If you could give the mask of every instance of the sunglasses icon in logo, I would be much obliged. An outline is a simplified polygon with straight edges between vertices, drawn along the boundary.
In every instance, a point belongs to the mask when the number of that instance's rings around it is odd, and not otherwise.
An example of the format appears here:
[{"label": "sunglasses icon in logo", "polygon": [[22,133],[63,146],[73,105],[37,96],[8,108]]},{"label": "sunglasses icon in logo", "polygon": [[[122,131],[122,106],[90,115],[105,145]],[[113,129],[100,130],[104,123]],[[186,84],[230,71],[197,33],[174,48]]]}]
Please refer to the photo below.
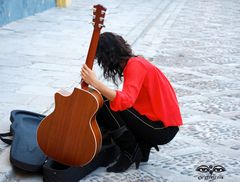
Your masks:
[{"label": "sunglasses icon in logo", "polygon": [[223,166],[219,165],[214,165],[216,166],[211,165],[207,166],[208,165],[202,165],[198,167],[197,166],[196,171],[198,171],[203,173],[207,173],[209,172],[212,176],[213,172],[218,173],[220,173],[226,171],[226,170]]}]

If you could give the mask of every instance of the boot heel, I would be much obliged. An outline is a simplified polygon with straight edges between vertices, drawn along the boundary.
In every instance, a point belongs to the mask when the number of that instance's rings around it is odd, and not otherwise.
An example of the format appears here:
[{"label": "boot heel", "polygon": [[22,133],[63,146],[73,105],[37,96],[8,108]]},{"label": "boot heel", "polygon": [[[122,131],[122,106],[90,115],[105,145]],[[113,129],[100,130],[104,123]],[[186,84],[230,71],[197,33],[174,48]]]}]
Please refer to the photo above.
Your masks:
[{"label": "boot heel", "polygon": [[135,162],[136,169],[140,168],[139,167],[140,161],[136,161],[138,162]]},{"label": "boot heel", "polygon": [[139,165],[142,159],[142,153],[139,147],[137,146],[135,155],[133,160],[135,163],[136,169],[140,168],[139,167]]}]

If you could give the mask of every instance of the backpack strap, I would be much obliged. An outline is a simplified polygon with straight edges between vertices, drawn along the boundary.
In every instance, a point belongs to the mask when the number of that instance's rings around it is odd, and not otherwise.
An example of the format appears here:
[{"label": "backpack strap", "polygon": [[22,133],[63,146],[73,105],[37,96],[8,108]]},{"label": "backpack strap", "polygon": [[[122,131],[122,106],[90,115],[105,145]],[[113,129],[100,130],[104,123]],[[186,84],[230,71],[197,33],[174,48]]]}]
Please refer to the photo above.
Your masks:
[{"label": "backpack strap", "polygon": [[5,143],[9,145],[13,144],[12,143],[12,139],[8,138],[13,136],[12,132],[7,132],[5,133],[0,133],[0,139]]}]

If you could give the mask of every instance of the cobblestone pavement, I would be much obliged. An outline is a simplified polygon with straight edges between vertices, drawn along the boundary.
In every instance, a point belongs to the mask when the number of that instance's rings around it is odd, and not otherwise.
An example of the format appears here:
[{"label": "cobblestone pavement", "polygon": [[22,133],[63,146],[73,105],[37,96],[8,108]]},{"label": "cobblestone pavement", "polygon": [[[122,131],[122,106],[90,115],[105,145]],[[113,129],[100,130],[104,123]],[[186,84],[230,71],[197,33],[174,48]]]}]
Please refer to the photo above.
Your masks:
[{"label": "cobblestone pavement", "polygon": [[[129,0],[120,1],[115,0],[110,2],[106,1],[101,1],[108,9],[105,31],[114,31],[124,36],[133,47],[135,53],[143,55],[160,68],[165,73],[172,83],[177,93],[183,117],[184,123],[175,139],[168,144],[161,146],[159,152],[152,150],[149,162],[140,165],[140,170],[135,170],[133,166],[126,172],[120,174],[106,173],[104,168],[99,168],[81,181],[129,181],[133,182],[140,181],[179,182],[202,181],[233,182],[240,181],[240,163],[239,159],[240,149],[240,124],[240,67],[240,2],[236,0],[160,0],[139,1]],[[50,112],[53,107],[53,94],[60,89],[71,90],[80,81],[79,70],[84,61],[88,47],[92,29],[87,23],[90,19],[88,7],[97,1],[78,0],[73,0],[72,7],[65,9],[55,8],[28,18],[17,21],[0,28],[0,80],[1,84],[0,91],[0,113],[1,123],[0,132],[9,129],[9,112],[14,109],[24,109],[45,114]],[[25,174],[13,171],[8,161],[9,148],[0,142],[0,181],[41,181],[41,176]],[[201,165],[213,166],[220,165],[227,170],[223,172],[202,173],[195,170]],[[100,73],[99,68],[95,66],[96,72]],[[102,79],[101,74],[97,75]]]}]

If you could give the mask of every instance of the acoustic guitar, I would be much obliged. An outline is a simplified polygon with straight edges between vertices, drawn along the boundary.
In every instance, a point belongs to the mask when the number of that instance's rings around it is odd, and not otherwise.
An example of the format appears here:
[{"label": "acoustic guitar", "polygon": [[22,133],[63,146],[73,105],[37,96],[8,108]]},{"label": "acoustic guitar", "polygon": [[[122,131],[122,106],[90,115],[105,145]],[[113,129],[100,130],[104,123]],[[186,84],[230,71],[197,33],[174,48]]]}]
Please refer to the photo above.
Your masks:
[{"label": "acoustic guitar", "polygon": [[[83,166],[89,163],[100,150],[102,142],[102,138],[100,130],[96,121],[96,114],[98,110],[103,104],[103,99],[100,93],[96,90],[89,87],[85,82],[81,82],[81,86],[74,88],[73,92],[69,93],[65,91],[60,91],[55,94],[55,108],[53,112],[45,118],[43,119],[38,128],[37,133],[37,140],[40,147],[45,154],[54,160],[63,164],[74,166]],[[98,4],[93,7],[93,23],[94,28],[86,60],[86,65],[92,69],[97,47],[101,28],[102,30],[106,10],[103,6]]]}]

